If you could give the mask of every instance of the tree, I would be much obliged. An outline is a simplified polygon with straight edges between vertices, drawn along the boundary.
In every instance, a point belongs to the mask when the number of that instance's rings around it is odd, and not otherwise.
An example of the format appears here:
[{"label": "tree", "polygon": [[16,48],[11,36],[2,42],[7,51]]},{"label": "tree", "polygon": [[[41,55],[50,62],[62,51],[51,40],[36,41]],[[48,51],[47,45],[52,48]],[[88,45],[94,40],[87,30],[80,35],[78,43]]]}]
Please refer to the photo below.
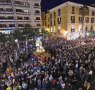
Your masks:
[{"label": "tree", "polygon": [[95,32],[93,28],[93,26],[91,26],[91,28],[89,32],[89,35],[90,37],[95,36]]},{"label": "tree", "polygon": [[6,35],[2,33],[0,33],[0,42],[6,42],[7,40]]}]

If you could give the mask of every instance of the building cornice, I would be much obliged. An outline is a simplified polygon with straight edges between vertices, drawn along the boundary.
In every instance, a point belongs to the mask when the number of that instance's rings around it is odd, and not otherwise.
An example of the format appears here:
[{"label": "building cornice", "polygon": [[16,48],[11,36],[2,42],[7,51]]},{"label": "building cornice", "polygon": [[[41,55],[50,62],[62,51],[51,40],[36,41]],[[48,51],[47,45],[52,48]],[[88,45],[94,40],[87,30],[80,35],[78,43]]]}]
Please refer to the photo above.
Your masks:
[{"label": "building cornice", "polygon": [[[53,8],[48,11],[51,12],[52,12],[61,8],[67,5],[71,5],[76,7],[80,7],[84,5],[82,4],[81,4],[73,2],[67,1],[69,2],[66,2],[60,5]],[[88,6],[91,10],[95,10],[95,8],[90,6]]]}]

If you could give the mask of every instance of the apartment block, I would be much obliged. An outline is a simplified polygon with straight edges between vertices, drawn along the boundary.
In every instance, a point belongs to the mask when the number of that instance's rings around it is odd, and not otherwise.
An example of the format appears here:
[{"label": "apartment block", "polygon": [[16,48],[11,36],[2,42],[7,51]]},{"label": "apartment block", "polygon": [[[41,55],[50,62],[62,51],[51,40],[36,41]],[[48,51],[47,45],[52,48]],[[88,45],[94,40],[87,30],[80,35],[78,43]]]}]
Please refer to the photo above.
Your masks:
[{"label": "apartment block", "polygon": [[42,24],[41,13],[41,0],[0,0],[0,32],[9,33],[19,28],[30,27],[30,26],[34,28],[41,28]]},{"label": "apartment block", "polygon": [[[81,4],[76,3],[68,1],[69,2],[66,2],[49,10],[45,13],[44,13],[42,17],[43,19],[43,25],[44,29],[45,29],[51,33],[55,34],[53,35],[58,35],[68,39],[74,39],[78,38],[81,34],[81,36],[86,37],[84,36],[89,34],[87,32],[90,30],[95,30],[95,8],[90,6],[85,6]],[[81,10],[82,8],[83,7],[87,7],[87,10],[86,11]]]}]

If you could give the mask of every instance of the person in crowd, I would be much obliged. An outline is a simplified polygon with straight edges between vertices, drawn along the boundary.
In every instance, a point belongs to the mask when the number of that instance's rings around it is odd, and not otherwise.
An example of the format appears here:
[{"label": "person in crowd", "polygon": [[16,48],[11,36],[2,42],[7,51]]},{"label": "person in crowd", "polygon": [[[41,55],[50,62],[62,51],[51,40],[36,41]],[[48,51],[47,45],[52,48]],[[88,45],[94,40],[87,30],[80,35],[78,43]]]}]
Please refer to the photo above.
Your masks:
[{"label": "person in crowd", "polygon": [[35,49],[34,41],[28,43],[30,46],[32,43],[32,48],[29,47],[28,54],[25,50],[25,42],[20,42],[19,45],[20,43],[19,47],[14,43],[15,44],[8,43],[5,45],[6,44],[1,44],[0,53],[0,90],[95,90],[95,40],[91,38],[85,39],[80,39],[69,41],[64,40],[63,38],[58,38],[60,39],[55,39],[43,40],[43,47],[44,47],[46,52],[43,53],[48,53],[52,56],[46,60],[46,56],[44,62],[41,63],[41,60],[37,59],[36,62],[31,62],[35,59],[30,60],[32,57],[33,52]]}]

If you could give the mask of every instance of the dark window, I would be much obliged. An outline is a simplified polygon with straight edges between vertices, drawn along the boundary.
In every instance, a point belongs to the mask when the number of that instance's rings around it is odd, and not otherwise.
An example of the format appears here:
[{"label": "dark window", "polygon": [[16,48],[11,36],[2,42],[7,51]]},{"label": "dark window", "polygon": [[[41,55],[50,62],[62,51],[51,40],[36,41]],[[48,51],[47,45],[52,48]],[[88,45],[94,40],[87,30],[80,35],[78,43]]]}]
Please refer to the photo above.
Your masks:
[{"label": "dark window", "polygon": [[85,28],[85,32],[89,31],[88,30],[87,25]]},{"label": "dark window", "polygon": [[25,24],[25,27],[30,27],[32,25],[28,24]]},{"label": "dark window", "polygon": [[16,9],[16,12],[25,12],[21,9]]},{"label": "dark window", "polygon": [[61,18],[58,18],[58,24],[61,24]]},{"label": "dark window", "polygon": [[36,20],[40,20],[40,17],[36,17]]},{"label": "dark window", "polygon": [[40,13],[40,11],[38,10],[36,10],[35,13]]},{"label": "dark window", "polygon": [[0,19],[6,19],[6,17],[2,16],[0,16]]},{"label": "dark window", "polygon": [[40,6],[39,3],[35,3],[35,6]]},{"label": "dark window", "polygon": [[24,6],[28,6],[31,5],[27,2],[23,3],[26,5]]},{"label": "dark window", "polygon": [[95,11],[92,11],[92,16],[94,16],[95,15]]},{"label": "dark window", "polygon": [[14,17],[12,16],[8,16],[7,19],[12,19],[13,21]]},{"label": "dark window", "polygon": [[24,20],[29,20],[29,17],[24,17]]},{"label": "dark window", "polygon": [[52,14],[50,14],[50,20],[52,20]]},{"label": "dark window", "polygon": [[85,19],[86,24],[87,23],[89,23],[89,18],[87,16]]},{"label": "dark window", "polygon": [[91,18],[91,23],[94,23],[94,18]]},{"label": "dark window", "polygon": [[72,10],[72,14],[75,14],[75,7],[73,5]]},{"label": "dark window", "polygon": [[76,32],[74,31],[76,30],[71,28],[71,32]]},{"label": "dark window", "polygon": [[47,22],[45,22],[45,26],[47,27]]},{"label": "dark window", "polygon": [[15,1],[15,4],[22,5],[22,2],[18,1]]},{"label": "dark window", "polygon": [[56,21],[54,19],[54,27],[56,25]]},{"label": "dark window", "polygon": [[2,8],[0,8],[0,11],[4,11],[4,9]]},{"label": "dark window", "polygon": [[93,25],[91,25],[91,30],[93,30]]},{"label": "dark window", "polygon": [[17,20],[23,20],[23,17],[17,17]]},{"label": "dark window", "polygon": [[79,23],[82,23],[83,19],[82,17],[79,17]]},{"label": "dark window", "polygon": [[54,12],[54,19],[56,19],[56,12]]},{"label": "dark window", "polygon": [[11,8],[6,8],[6,11],[9,12],[13,12],[13,9]]},{"label": "dark window", "polygon": [[15,27],[15,24],[9,24],[9,27]]},{"label": "dark window", "polygon": [[50,21],[50,26],[52,26],[52,21]]},{"label": "dark window", "polygon": [[37,24],[37,26],[41,26],[41,24]]},{"label": "dark window", "polygon": [[62,15],[61,14],[61,10],[59,8],[58,10],[58,16]]},{"label": "dark window", "polygon": [[0,28],[3,28],[8,26],[5,24],[0,24]]},{"label": "dark window", "polygon": [[24,25],[22,24],[18,24],[18,27],[24,27]]},{"label": "dark window", "polygon": [[48,27],[49,29],[49,25],[48,23]]},{"label": "dark window", "polygon": [[71,16],[71,23],[75,23],[75,16]]},{"label": "dark window", "polygon": [[0,3],[11,3],[11,0],[0,0]]}]

